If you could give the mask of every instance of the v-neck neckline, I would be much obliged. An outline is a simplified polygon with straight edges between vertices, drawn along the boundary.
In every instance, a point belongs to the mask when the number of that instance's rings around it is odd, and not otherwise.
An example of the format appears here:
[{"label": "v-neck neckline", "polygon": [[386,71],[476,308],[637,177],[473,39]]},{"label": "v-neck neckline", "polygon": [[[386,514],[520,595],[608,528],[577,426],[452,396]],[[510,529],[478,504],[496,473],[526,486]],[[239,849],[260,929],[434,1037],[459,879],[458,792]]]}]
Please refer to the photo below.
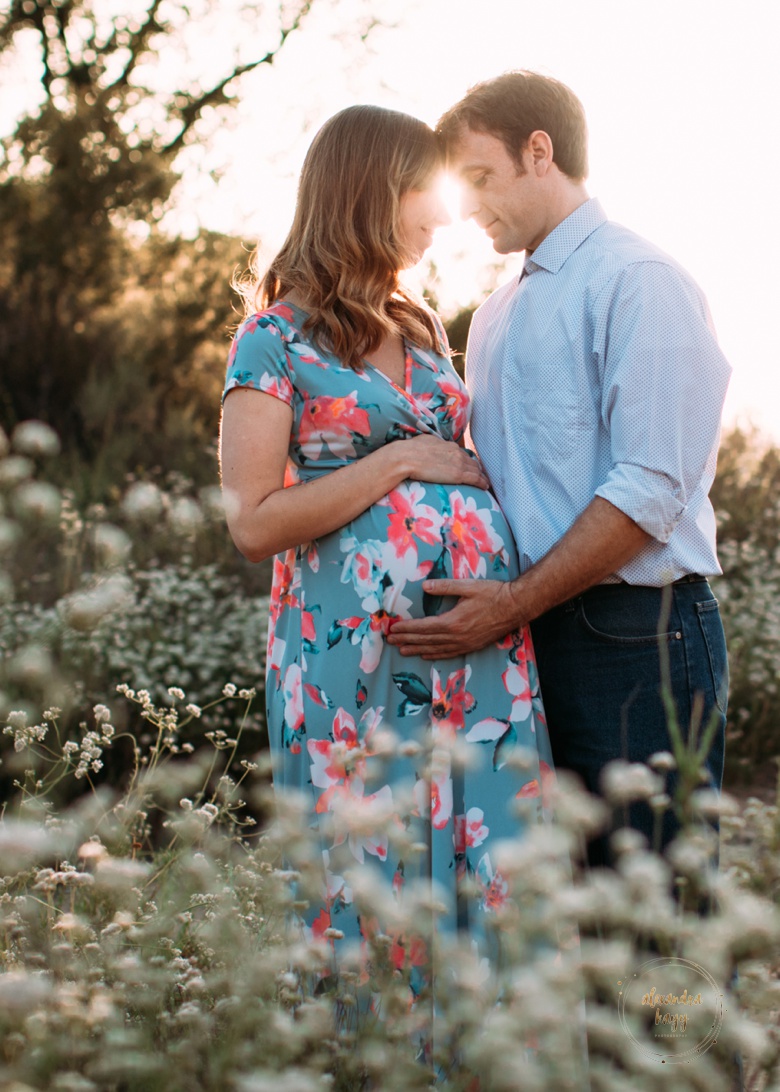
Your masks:
[{"label": "v-neck neckline", "polygon": [[[402,386],[396,382],[390,375],[367,359],[363,357],[363,365],[369,367],[376,373],[382,377],[396,390],[408,397],[412,395],[412,381],[413,365],[411,347],[402,335],[402,342],[404,353],[404,381]],[[283,306],[288,307],[302,315],[307,316],[308,312],[303,308],[288,300],[278,300],[274,306]]]},{"label": "v-neck neckline", "polygon": [[404,379],[403,386],[398,383],[385,371],[365,358],[363,358],[363,363],[369,367],[376,373],[385,379],[395,390],[399,391],[409,398],[411,394],[412,366],[412,359],[411,348],[404,337],[402,337],[402,342],[404,353]]}]

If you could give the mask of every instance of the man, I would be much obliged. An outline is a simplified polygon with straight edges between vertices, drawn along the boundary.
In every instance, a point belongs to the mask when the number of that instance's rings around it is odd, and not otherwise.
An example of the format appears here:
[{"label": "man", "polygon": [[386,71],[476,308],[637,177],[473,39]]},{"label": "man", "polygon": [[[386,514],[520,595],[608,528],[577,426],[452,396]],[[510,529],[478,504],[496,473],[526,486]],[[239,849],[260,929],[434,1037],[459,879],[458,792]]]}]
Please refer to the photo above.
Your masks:
[{"label": "man", "polygon": [[[463,189],[463,212],[487,232],[497,253],[526,252],[523,275],[494,292],[474,316],[467,353],[467,381],[473,398],[472,439],[515,534],[522,573],[512,584],[478,580],[428,582],[425,590],[461,598],[451,613],[396,623],[389,639],[405,653],[432,659],[467,654],[531,622],[556,764],[576,771],[595,793],[604,765],[617,757],[642,762],[655,752],[671,749],[666,708],[662,700],[660,646],[668,656],[670,685],[683,734],[717,716],[717,730],[706,762],[709,783],[721,787],[727,682],[725,643],[717,605],[705,577],[720,573],[715,547],[715,518],[707,495],[714,477],[720,420],[730,369],[715,341],[705,300],[688,274],[656,247],[608,219],[586,190],[587,136],[583,106],[566,86],[535,73],[520,70],[476,86],[440,120],[438,128]],[[649,806],[632,807],[631,823],[651,840],[654,820]],[[591,846],[591,864],[608,862],[608,845],[603,839]],[[666,815],[663,842],[674,836],[675,821]]]}]

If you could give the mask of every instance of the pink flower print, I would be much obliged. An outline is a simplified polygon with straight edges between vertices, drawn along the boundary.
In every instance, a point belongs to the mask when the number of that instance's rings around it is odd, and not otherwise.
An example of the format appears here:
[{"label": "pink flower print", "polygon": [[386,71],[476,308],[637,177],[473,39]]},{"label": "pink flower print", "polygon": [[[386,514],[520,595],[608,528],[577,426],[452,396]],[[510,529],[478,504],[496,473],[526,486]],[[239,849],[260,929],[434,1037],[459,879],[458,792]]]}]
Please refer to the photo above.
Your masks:
[{"label": "pink flower print", "polygon": [[[300,737],[305,730],[304,723],[304,709],[301,666],[295,662],[287,667],[283,683],[284,715],[284,742],[288,747],[293,743],[300,744]],[[300,753],[299,745],[292,753]]]},{"label": "pink flower print", "polygon": [[382,715],[385,707],[381,706],[377,708],[370,707],[362,714],[357,730],[357,738],[367,749],[368,753],[371,754],[372,739],[375,733],[381,726],[383,722]]},{"label": "pink flower print", "polygon": [[416,403],[424,408],[427,413],[435,415],[446,436],[450,435],[457,440],[464,432],[468,422],[469,396],[463,384],[458,380],[439,374],[436,378],[437,391],[419,394],[415,396]]},{"label": "pink flower print", "polygon": [[444,829],[452,816],[453,802],[452,779],[448,776],[439,780],[431,780],[431,819],[433,827],[437,829]]},{"label": "pink flower print", "polygon": [[400,558],[412,551],[416,561],[418,541],[431,545],[439,544],[442,517],[435,509],[422,503],[426,488],[419,482],[407,482],[397,487],[378,503],[390,507],[388,537],[394,548],[396,556]]},{"label": "pink flower print", "polygon": [[350,761],[349,752],[357,749],[359,745],[358,734],[354,719],[347,711],[340,707],[337,711],[333,721],[333,740],[322,739],[318,740],[310,739],[306,745],[311,759],[311,776],[312,784],[319,788],[327,790],[344,781],[348,775],[348,769],[356,765]]},{"label": "pink flower print", "polygon": [[471,665],[467,666],[450,674],[443,689],[438,669],[432,668],[432,700],[431,713],[439,732],[451,737],[459,730],[464,728],[466,714],[472,712],[476,707],[476,702],[472,694],[465,688],[471,673]]},{"label": "pink flower print", "polygon": [[292,404],[294,394],[293,385],[287,376],[275,376],[270,373],[266,372],[261,377],[259,383],[259,388],[262,392],[273,396],[284,402],[288,405]]},{"label": "pink flower print", "polygon": [[280,618],[286,610],[300,610],[301,634],[306,651],[317,652],[316,641],[316,628],[312,611],[307,610],[299,594],[301,587],[301,573],[296,564],[295,551],[287,551],[283,562],[279,557],[275,558],[271,601],[269,610],[273,629],[277,627]]},{"label": "pink flower print", "polygon": [[460,491],[455,490],[450,494],[451,512],[444,522],[444,539],[452,559],[453,578],[460,579],[487,576],[487,566],[484,554],[495,555],[503,550],[503,541],[493,528],[491,520],[492,514],[489,508],[478,509],[476,499],[471,496],[464,498]]},{"label": "pink flower print", "polygon": [[[342,761],[334,761],[333,750],[333,742],[329,740],[309,740],[306,745],[311,762],[311,776],[312,784],[319,788],[327,790],[339,785],[346,778],[346,771]],[[327,806],[320,808],[319,801],[317,811],[328,810]],[[340,751],[339,758],[344,754]]]},{"label": "pink flower print", "polygon": [[508,884],[499,871],[494,871],[488,854],[484,854],[477,865],[476,874],[482,897],[482,909],[488,912],[498,910],[506,904],[508,897],[509,889]]},{"label": "pink flower print", "polygon": [[432,826],[436,829],[444,829],[452,816],[453,812],[453,789],[451,773],[451,764],[449,752],[442,748],[434,748],[431,760],[430,789],[430,809]]},{"label": "pink flower print", "polygon": [[285,609],[297,609],[300,604],[296,591],[300,589],[300,573],[297,569],[295,551],[287,551],[282,562],[281,555],[274,558],[273,587],[270,611],[272,622],[276,623]]},{"label": "pink flower print", "polygon": [[365,797],[363,779],[355,775],[348,778],[343,791],[333,794],[331,808],[337,825],[337,835],[334,840],[334,847],[347,841],[353,857],[362,864],[367,852],[383,861],[387,858],[388,840],[386,829],[393,803],[392,790],[387,784],[375,793]]},{"label": "pink flower print", "polygon": [[344,877],[333,873],[330,869],[330,856],[328,850],[323,850],[323,860],[325,871],[325,884],[324,897],[331,906],[337,903],[343,906],[351,906],[353,899],[352,890],[346,882]]},{"label": "pink flower print", "polygon": [[400,862],[395,871],[392,882],[392,888],[394,895],[397,900],[400,899],[403,889],[405,881],[404,874],[404,867],[402,862]]},{"label": "pink flower print", "polygon": [[295,324],[295,316],[293,310],[288,305],[281,303],[277,303],[268,308],[268,312],[278,316],[293,325]]},{"label": "pink flower print", "polygon": [[552,794],[556,780],[554,770],[544,761],[540,759],[539,766],[540,779],[535,778],[528,782],[515,794],[518,799],[541,798],[543,808],[550,809],[552,802]]},{"label": "pink flower print", "polygon": [[[528,663],[524,658],[517,662],[510,661],[502,676],[502,680],[506,689],[512,696],[512,707],[508,718],[513,722],[524,721],[532,714],[532,694],[529,680]],[[532,731],[534,726],[532,721]]]},{"label": "pink flower print", "polygon": [[340,541],[340,549],[346,553],[340,579],[341,583],[353,583],[356,593],[360,596],[364,609],[375,610],[381,606],[381,582],[386,572],[383,557],[383,544],[377,540],[368,540],[361,543],[353,536],[344,536]]},{"label": "pink flower print", "polygon": [[348,748],[353,748],[358,746],[358,734],[353,717],[343,708],[339,708],[333,722],[333,732],[335,740],[345,744]]},{"label": "pink flower print", "polygon": [[308,547],[306,553],[307,560],[310,570],[315,573],[319,572],[320,563],[319,554],[316,542],[313,541]]},{"label": "pink flower print", "polygon": [[383,609],[371,615],[368,621],[368,626],[362,636],[361,643],[361,653],[360,668],[368,674],[374,672],[379,664],[385,643],[384,639],[388,632],[389,624],[398,616],[390,616]]},{"label": "pink flower print", "polygon": [[304,693],[309,700],[324,708],[331,708],[333,703],[324,690],[314,684],[304,683],[303,688]]},{"label": "pink flower print", "polygon": [[436,381],[443,398],[444,405],[446,409],[446,418],[451,424],[453,435],[457,438],[464,432],[468,422],[469,394],[460,381],[439,376]]},{"label": "pink flower print", "polygon": [[489,828],[483,823],[484,813],[480,808],[472,808],[464,815],[456,815],[454,819],[454,832],[453,836],[456,854],[464,854],[467,848],[480,846],[488,836]]},{"label": "pink flower print", "polygon": [[413,795],[415,806],[412,814],[424,819],[429,818],[431,811],[431,790],[430,783],[426,780],[422,778],[418,778],[415,782],[413,789]]},{"label": "pink flower print", "polygon": [[417,934],[408,935],[395,931],[391,933],[392,943],[390,950],[390,958],[395,970],[402,971],[408,968],[425,966],[429,961],[427,946],[422,938]]},{"label": "pink flower print", "polygon": [[326,640],[330,649],[341,640],[345,630],[349,635],[350,643],[361,646],[360,669],[370,674],[378,667],[384,646],[384,639],[397,616],[380,609],[366,616],[355,616],[336,620],[331,627]]},{"label": "pink flower print", "polygon": [[325,931],[331,927],[331,917],[329,912],[323,907],[317,917],[312,923],[310,928],[311,938],[314,941],[324,940]]},{"label": "pink flower print", "polygon": [[308,459],[317,460],[321,455],[323,444],[327,445],[333,453],[354,457],[356,453],[353,440],[354,436],[367,437],[370,433],[368,412],[358,406],[357,392],[353,391],[350,395],[341,397],[321,396],[306,398],[299,423],[298,436],[302,454]]},{"label": "pink flower print", "polygon": [[267,671],[275,673],[278,677],[285,657],[286,645],[286,641],[279,637],[274,629],[270,634],[267,655]]}]

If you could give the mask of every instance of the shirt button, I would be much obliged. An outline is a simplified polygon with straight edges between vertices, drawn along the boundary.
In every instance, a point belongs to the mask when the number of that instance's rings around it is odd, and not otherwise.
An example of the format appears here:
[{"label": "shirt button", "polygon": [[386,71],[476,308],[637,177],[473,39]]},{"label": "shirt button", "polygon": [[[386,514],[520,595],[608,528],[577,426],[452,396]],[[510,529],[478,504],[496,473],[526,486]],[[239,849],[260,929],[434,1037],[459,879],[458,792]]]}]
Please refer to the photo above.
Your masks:
[{"label": "shirt button", "polygon": [[682,634],[679,630],[675,634],[675,639],[680,640],[682,639]]}]

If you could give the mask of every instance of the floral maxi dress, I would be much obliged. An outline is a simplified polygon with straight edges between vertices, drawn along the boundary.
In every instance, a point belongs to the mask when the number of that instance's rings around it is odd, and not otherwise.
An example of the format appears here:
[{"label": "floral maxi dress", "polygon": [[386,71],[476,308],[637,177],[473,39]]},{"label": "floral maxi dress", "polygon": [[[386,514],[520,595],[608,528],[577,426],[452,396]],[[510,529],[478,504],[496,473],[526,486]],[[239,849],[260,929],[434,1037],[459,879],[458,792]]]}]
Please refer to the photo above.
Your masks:
[{"label": "floral maxi dress", "polygon": [[[274,558],[266,689],[268,725],[277,791],[292,788],[308,796],[310,824],[319,841],[323,863],[319,895],[304,914],[305,936],[335,944],[364,943],[370,931],[386,926],[358,912],[349,878],[359,868],[375,867],[384,873],[395,900],[412,879],[434,881],[441,906],[437,929],[484,934],[486,921],[507,897],[507,886],[495,865],[493,848],[499,840],[523,835],[515,798],[526,799],[535,817],[544,815],[552,764],[530,637],[525,629],[465,658],[433,662],[402,655],[385,640],[394,620],[437,613],[454,604],[423,593],[425,577],[513,579],[519,571],[510,529],[493,496],[480,488],[406,480],[340,529]],[[246,386],[278,398],[293,408],[287,486],[316,479],[389,444],[423,433],[458,441],[468,424],[469,396],[447,355],[406,345],[405,388],[368,363],[357,372],[317,347],[301,331],[306,315],[290,304],[278,304],[244,321],[231,347],[225,391]],[[392,962],[417,994],[428,980],[426,942],[389,930]],[[399,859],[387,822],[412,833],[417,849],[413,859]],[[401,744],[387,758],[388,732]],[[524,747],[521,763],[510,761]]]}]

